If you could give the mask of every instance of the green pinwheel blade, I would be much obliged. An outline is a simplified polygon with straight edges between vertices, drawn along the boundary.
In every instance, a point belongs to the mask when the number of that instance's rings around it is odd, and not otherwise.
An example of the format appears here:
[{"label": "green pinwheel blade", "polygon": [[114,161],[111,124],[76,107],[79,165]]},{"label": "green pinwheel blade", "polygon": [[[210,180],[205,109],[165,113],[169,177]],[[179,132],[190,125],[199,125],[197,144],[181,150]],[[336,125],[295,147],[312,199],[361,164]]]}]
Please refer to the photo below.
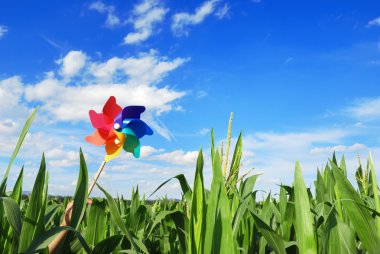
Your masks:
[{"label": "green pinwheel blade", "polygon": [[133,153],[133,154],[135,158],[139,158],[140,154],[140,143],[138,138],[134,135],[130,134],[126,134],[126,140],[124,144],[123,149],[128,152]]}]

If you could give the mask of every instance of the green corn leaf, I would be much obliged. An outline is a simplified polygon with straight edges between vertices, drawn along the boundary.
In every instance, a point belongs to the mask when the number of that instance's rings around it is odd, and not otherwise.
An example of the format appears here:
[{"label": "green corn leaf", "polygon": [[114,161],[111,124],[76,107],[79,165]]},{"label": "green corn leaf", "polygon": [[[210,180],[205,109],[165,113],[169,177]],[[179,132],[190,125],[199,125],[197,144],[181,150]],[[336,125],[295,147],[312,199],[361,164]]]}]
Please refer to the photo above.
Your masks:
[{"label": "green corn leaf", "polygon": [[353,254],[357,253],[355,242],[355,233],[352,228],[343,223],[339,218],[335,212],[331,212],[329,216],[324,230],[323,243],[323,253],[326,254],[332,253],[337,254]]},{"label": "green corn leaf", "polygon": [[45,209],[44,204],[44,192],[46,191],[45,184],[46,179],[45,177],[46,171],[46,167],[45,158],[43,154],[42,158],[40,168],[37,175],[29,201],[26,211],[22,226],[19,245],[19,252],[25,252],[27,248],[30,244],[32,240],[39,236],[43,231]]},{"label": "green corn leaf", "polygon": [[208,204],[207,203],[206,227],[204,245],[204,253],[235,253],[237,250],[233,237],[232,228],[232,217],[230,213],[230,207],[226,189],[224,183],[224,179],[222,171],[222,163],[218,149],[214,156],[214,160],[212,164],[213,170],[213,176]]},{"label": "green corn leaf", "polygon": [[75,192],[74,199],[72,215],[71,219],[70,226],[77,230],[78,229],[86,208],[87,198],[88,176],[87,166],[81,149],[80,150],[80,167],[76,190]]},{"label": "green corn leaf", "polygon": [[15,159],[16,158],[19,151],[27,133],[33,121],[38,110],[38,106],[29,117],[26,122],[19,136],[19,139],[13,152],[6,171],[3,177],[3,179],[0,186],[0,195],[4,195],[5,194],[6,186],[7,179],[11,168]]},{"label": "green corn leaf", "polygon": [[203,158],[202,149],[201,149],[198,156],[194,182],[190,213],[189,246],[189,253],[202,253],[202,241],[204,233],[205,207],[205,196],[203,180]]},{"label": "green corn leaf", "polygon": [[240,201],[242,206],[246,207],[246,208],[250,213],[250,214],[254,220],[255,224],[269,245],[273,250],[275,253],[280,254],[286,254],[285,245],[285,241],[266,223],[264,221],[259,215],[257,215],[253,208],[250,206],[244,198],[239,195],[235,189],[230,186],[231,190],[234,194],[234,195],[238,197]]},{"label": "green corn leaf", "polygon": [[21,225],[22,227],[21,221],[21,217],[22,217],[19,205],[12,198],[8,197],[2,197],[0,198],[3,202],[3,204],[6,218],[13,229],[17,236],[19,236],[21,232]]},{"label": "green corn leaf", "polygon": [[117,208],[117,206],[112,196],[101,187],[97,184],[97,185],[102,192],[103,192],[107,199],[108,206],[112,217],[117,226],[119,227],[123,234],[127,236],[128,240],[130,241],[132,245],[134,250],[138,252],[139,250],[140,249],[146,253],[148,253],[145,246],[141,243],[138,243],[132,236],[132,235],[127,228],[126,228],[124,223]]},{"label": "green corn leaf", "polygon": [[341,202],[345,211],[349,218],[351,223],[355,230],[365,249],[370,253],[380,253],[380,242],[377,233],[375,222],[370,213],[367,209],[363,207],[364,203],[360,196],[355,190],[348,180],[337,167],[337,166],[332,163],[332,171],[337,185],[342,199]]},{"label": "green corn leaf", "polygon": [[309,197],[307,191],[302,174],[301,169],[299,162],[297,162],[295,167],[294,186],[294,193],[295,201],[294,199],[295,209],[295,229],[299,251],[302,253],[310,254],[317,253],[317,250],[314,225],[313,216],[310,209]]},{"label": "green corn leaf", "polygon": [[149,197],[149,198],[155,194],[159,189],[171,180],[173,179],[177,179],[179,182],[183,193],[186,201],[190,204],[191,200],[192,191],[188,183],[186,178],[183,174],[179,174],[169,179],[164,182],[154,190],[154,191]]},{"label": "green corn leaf", "polygon": [[15,200],[18,204],[20,204],[22,195],[22,191],[23,177],[24,168],[23,166],[16,181],[11,195],[10,197]]},{"label": "green corn leaf", "polygon": [[113,253],[113,251],[117,248],[121,241],[123,237],[123,235],[113,235],[101,241],[97,244],[96,245],[92,251],[91,254],[106,254]]},{"label": "green corn leaf", "polygon": [[[374,198],[375,208],[377,212],[380,212],[380,204],[378,191],[378,187],[376,173],[374,167],[371,153],[370,152],[368,161],[369,163],[369,169],[371,174],[372,182],[372,187]],[[377,234],[380,239],[380,217],[376,217]]]},{"label": "green corn leaf", "polygon": [[232,159],[230,169],[228,179],[227,177],[229,184],[230,182],[232,186],[236,186],[239,174],[241,160],[242,154],[242,149],[243,151],[242,144],[242,132],[240,132],[239,136],[236,143],[235,148]]},{"label": "green corn leaf", "polygon": [[27,254],[31,254],[35,253],[40,250],[47,248],[50,243],[63,231],[67,230],[73,232],[79,241],[82,245],[87,254],[91,252],[91,250],[89,246],[88,246],[86,242],[83,238],[80,233],[73,228],[69,226],[60,226],[47,231],[34,240],[33,241],[30,245],[30,246],[25,253]]},{"label": "green corn leaf", "polygon": [[90,211],[87,220],[87,225],[85,233],[85,238],[88,244],[94,246],[101,241],[106,238],[107,229],[106,206],[105,202],[104,200],[100,200],[96,198],[92,198],[92,203],[90,207]]}]

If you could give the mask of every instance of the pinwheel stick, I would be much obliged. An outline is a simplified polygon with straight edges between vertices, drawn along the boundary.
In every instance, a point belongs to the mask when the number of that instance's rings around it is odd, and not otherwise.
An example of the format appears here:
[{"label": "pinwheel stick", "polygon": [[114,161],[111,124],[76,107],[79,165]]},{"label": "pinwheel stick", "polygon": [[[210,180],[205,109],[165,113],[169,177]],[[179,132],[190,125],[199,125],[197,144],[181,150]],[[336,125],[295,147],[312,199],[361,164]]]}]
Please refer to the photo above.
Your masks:
[{"label": "pinwheel stick", "polygon": [[91,194],[93,188],[94,188],[96,182],[100,175],[106,164],[106,163],[105,159],[100,166],[90,186],[88,190],[88,196],[90,196],[90,192]]}]

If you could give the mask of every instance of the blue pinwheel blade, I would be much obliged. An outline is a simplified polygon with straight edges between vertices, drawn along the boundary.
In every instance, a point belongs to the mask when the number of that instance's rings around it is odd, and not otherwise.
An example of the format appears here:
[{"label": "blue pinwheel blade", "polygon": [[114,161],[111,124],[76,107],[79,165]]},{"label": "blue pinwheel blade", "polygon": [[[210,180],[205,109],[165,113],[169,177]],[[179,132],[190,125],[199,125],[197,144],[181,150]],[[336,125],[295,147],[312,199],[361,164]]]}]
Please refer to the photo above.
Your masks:
[{"label": "blue pinwheel blade", "polygon": [[[145,135],[152,135],[153,133],[152,129],[144,122],[140,120],[131,120],[127,125],[125,129],[129,129],[128,128],[133,131],[137,138],[140,138],[144,136]],[[124,128],[123,131],[124,133]]]}]

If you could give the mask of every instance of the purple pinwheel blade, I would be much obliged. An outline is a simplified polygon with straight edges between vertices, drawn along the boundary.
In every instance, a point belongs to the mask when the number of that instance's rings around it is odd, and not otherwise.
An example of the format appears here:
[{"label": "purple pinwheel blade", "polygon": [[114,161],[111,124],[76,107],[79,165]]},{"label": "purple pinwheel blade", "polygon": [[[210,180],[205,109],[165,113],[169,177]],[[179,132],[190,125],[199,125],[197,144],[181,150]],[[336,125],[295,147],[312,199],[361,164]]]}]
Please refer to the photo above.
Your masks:
[{"label": "purple pinwheel blade", "polygon": [[128,106],[124,108],[122,112],[122,117],[123,119],[128,118],[136,119],[140,119],[140,115],[145,111],[145,107],[143,106]]}]

